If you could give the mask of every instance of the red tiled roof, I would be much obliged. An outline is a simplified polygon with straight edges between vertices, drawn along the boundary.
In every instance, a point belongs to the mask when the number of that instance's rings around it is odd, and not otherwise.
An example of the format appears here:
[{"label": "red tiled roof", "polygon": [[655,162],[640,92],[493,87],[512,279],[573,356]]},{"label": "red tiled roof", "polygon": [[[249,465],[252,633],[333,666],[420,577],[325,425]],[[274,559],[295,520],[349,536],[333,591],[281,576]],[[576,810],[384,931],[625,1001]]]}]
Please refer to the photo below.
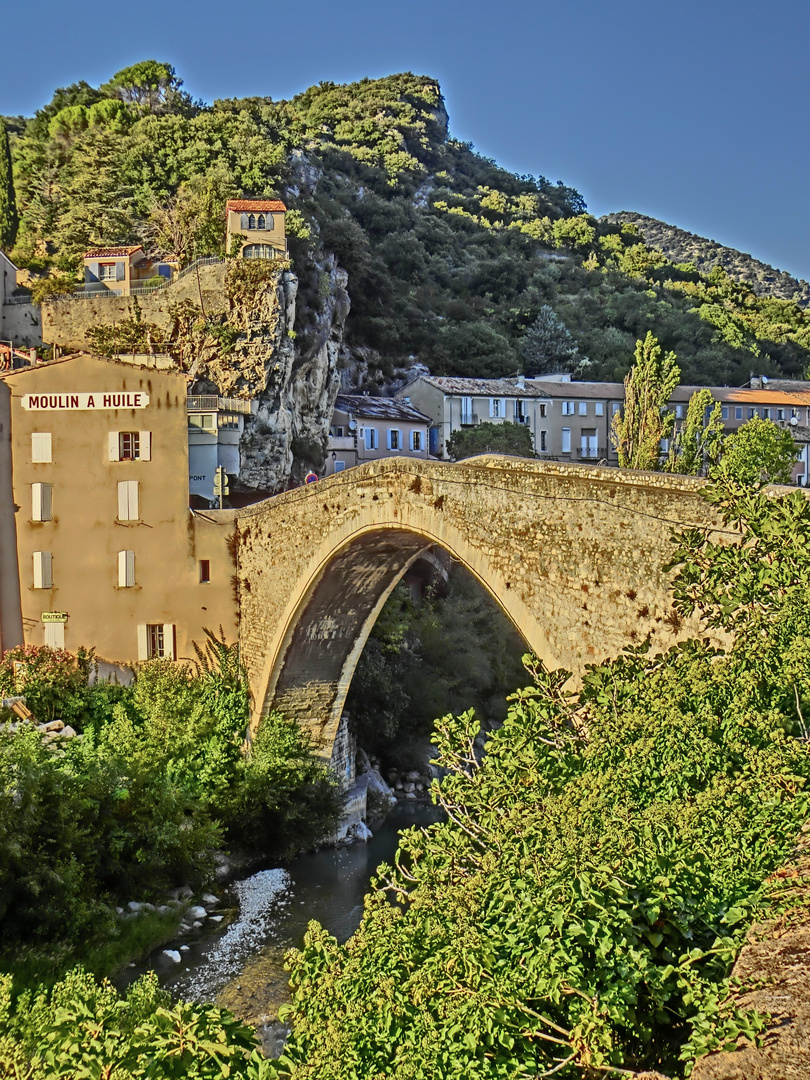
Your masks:
[{"label": "red tiled roof", "polygon": [[287,208],[283,202],[279,200],[256,200],[245,199],[241,200],[229,200],[226,205],[228,210],[239,212],[248,211],[279,212],[286,212]]},{"label": "red tiled roof", "polygon": [[102,248],[94,248],[84,253],[84,258],[107,258],[122,257],[130,255],[137,251],[142,250],[140,245],[134,246],[126,246]]}]

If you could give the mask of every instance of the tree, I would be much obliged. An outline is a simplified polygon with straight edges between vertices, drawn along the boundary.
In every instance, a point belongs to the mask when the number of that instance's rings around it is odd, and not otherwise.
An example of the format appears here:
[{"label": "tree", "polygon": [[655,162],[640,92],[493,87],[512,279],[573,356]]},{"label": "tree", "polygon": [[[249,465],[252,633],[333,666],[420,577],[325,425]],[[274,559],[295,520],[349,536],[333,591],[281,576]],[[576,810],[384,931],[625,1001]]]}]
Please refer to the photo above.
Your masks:
[{"label": "tree", "polygon": [[723,434],[722,407],[719,402],[715,402],[709,389],[705,388],[694,393],[690,398],[684,423],[673,437],[665,467],[666,472],[694,475],[703,475],[708,467],[716,464],[720,456]]},{"label": "tree", "polygon": [[656,338],[648,331],[644,341],[637,341],[633,366],[624,381],[625,391],[625,403],[622,411],[614,415],[612,425],[612,437],[621,468],[656,470],[659,466],[661,440],[670,437],[674,426],[674,415],[665,408],[681,376],[673,351],[662,355],[662,350]]},{"label": "tree", "polygon": [[497,453],[523,457],[535,457],[530,430],[525,426],[509,422],[498,424],[484,422],[473,427],[454,431],[447,440],[447,451],[452,460],[455,461],[481,454]]},{"label": "tree", "polygon": [[562,320],[549,305],[543,305],[535,321],[529,328],[524,337],[521,350],[525,363],[525,373],[531,375],[560,371],[577,363],[579,357],[577,344]]},{"label": "tree", "polygon": [[12,163],[7,129],[4,122],[0,122],[0,250],[9,250],[13,247],[17,234],[19,224],[12,170]]},{"label": "tree", "polygon": [[152,60],[137,63],[119,71],[101,90],[111,96],[120,97],[122,101],[132,104],[146,112],[159,113],[174,111],[181,111],[190,104],[190,97],[181,90],[182,80],[178,78],[172,65]]},{"label": "tree", "polygon": [[792,468],[798,457],[798,451],[790,430],[780,428],[770,420],[755,417],[749,420],[723,440],[721,456],[718,472],[731,477],[744,484],[790,484],[792,479]]}]

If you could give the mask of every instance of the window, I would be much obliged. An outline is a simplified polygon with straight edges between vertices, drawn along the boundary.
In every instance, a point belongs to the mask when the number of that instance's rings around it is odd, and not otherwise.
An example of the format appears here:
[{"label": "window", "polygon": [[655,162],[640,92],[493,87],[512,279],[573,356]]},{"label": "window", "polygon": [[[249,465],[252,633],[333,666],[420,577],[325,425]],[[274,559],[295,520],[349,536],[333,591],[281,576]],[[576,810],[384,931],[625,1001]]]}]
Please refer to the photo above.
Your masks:
[{"label": "window", "polygon": [[248,230],[255,230],[257,226],[256,225],[256,218],[254,214],[250,214],[248,218]]},{"label": "window", "polygon": [[574,415],[575,411],[575,402],[571,401],[562,401],[562,415]]},{"label": "window", "polygon": [[587,416],[588,407],[587,402],[579,402],[578,409],[578,414],[581,416]]},{"label": "window", "polygon": [[118,552],[118,584],[119,588],[127,588],[135,586],[135,552],[126,550]]},{"label": "window", "polygon": [[368,426],[365,430],[365,446],[367,450],[374,450],[378,448],[378,438],[377,429]]},{"label": "window", "polygon": [[35,551],[33,554],[33,587],[36,589],[50,589],[53,587],[52,564],[52,553],[43,551]]},{"label": "window", "polygon": [[595,416],[600,417],[604,415],[604,402],[596,402],[594,406],[595,412]]},{"label": "window", "polygon": [[113,263],[99,263],[98,274],[98,278],[100,281],[111,280],[116,280],[116,263],[112,262]]},{"label": "window", "polygon": [[46,623],[44,626],[44,646],[54,649],[63,649],[65,646],[65,627],[64,623]]},{"label": "window", "polygon": [[212,413],[190,413],[188,416],[188,426],[191,428],[198,428],[204,430],[214,430],[215,426],[215,418],[216,414]]},{"label": "window", "polygon": [[539,433],[539,448],[541,452],[547,452],[547,431],[542,429]]},{"label": "window", "polygon": [[123,481],[118,483],[118,521],[139,521],[139,481]]},{"label": "window", "polygon": [[258,230],[265,231],[265,215],[260,213],[257,217],[257,224],[256,226]]},{"label": "window", "polygon": [[598,442],[596,429],[582,429],[580,435],[580,454],[581,458],[598,458]]},{"label": "window", "polygon": [[724,404],[721,408],[721,415],[722,419],[727,420],[729,417],[729,407]]},{"label": "window", "polygon": [[683,405],[678,403],[675,407],[675,417],[679,419],[683,418]]},{"label": "window", "polygon": [[571,449],[571,429],[563,426],[562,431],[562,443],[561,448],[563,453],[569,453]]},{"label": "window", "polygon": [[401,432],[397,429],[388,429],[388,437],[387,444],[389,450],[401,450]]},{"label": "window", "polygon": [[613,402],[611,405],[611,416],[615,415],[620,412],[621,407],[621,403],[617,402]]},{"label": "window", "polygon": [[539,413],[540,417],[545,418],[547,414],[547,407],[546,403],[539,403]]},{"label": "window", "polygon": [[252,244],[245,247],[241,253],[244,258],[273,260],[277,255],[276,249],[272,246],[267,244]]},{"label": "window", "polygon": [[217,413],[218,427],[221,430],[240,430],[239,417],[231,414]]},{"label": "window", "polygon": [[502,400],[498,398],[490,398],[490,417],[500,418],[504,415],[505,411],[502,407]]},{"label": "window", "polygon": [[752,419],[758,416],[758,409],[753,407],[748,409],[748,420]]},{"label": "window", "polygon": [[763,407],[763,419],[771,419],[771,409],[768,407]]},{"label": "window", "polygon": [[[151,432],[109,432],[109,461],[137,460],[146,461],[151,460]],[[188,422],[191,424],[191,417]]]},{"label": "window", "polygon": [[340,438],[344,438],[344,430],[343,426],[337,426],[334,430],[334,437]]},{"label": "window", "polygon": [[199,565],[199,579],[200,583],[206,583],[210,582],[210,560],[200,560]]},{"label": "window", "polygon": [[52,463],[52,437],[51,433],[33,432],[31,436],[32,463]]},{"label": "window", "polygon": [[669,449],[669,441],[668,437],[660,440],[660,448],[662,452],[666,453]]},{"label": "window", "polygon": [[347,464],[343,461],[335,461],[334,468],[335,473],[344,471]]},{"label": "window", "polygon": [[175,624],[146,624],[137,626],[138,640],[138,660],[144,660],[159,657],[175,660]]},{"label": "window", "polygon": [[52,485],[45,483],[36,483],[31,485],[32,493],[32,520],[36,522],[43,522],[52,520]]},{"label": "window", "polygon": [[420,451],[423,449],[422,440],[422,432],[419,430],[412,430],[410,436],[410,447],[412,451]]},{"label": "window", "polygon": [[782,408],[777,409],[777,420],[784,421],[785,417],[785,410]]},{"label": "window", "polygon": [[735,406],[735,419],[741,420],[743,417],[743,408],[740,406]]},{"label": "window", "polygon": [[471,425],[474,423],[472,397],[465,396],[461,398],[461,425]]}]

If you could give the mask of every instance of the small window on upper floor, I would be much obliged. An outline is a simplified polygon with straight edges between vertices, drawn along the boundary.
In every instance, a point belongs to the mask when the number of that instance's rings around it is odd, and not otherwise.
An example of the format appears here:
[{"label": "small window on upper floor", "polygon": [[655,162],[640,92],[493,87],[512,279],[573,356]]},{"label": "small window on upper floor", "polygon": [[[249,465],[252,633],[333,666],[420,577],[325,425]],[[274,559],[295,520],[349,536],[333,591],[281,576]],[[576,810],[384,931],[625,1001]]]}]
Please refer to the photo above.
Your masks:
[{"label": "small window on upper floor", "polygon": [[175,659],[175,624],[142,624],[137,626],[138,650],[138,660],[144,660],[159,658]]},{"label": "small window on upper floor", "polygon": [[188,426],[191,428],[196,428],[212,432],[215,428],[215,422],[216,414],[212,413],[188,413]]},{"label": "small window on upper floor", "polygon": [[547,407],[546,403],[540,403],[538,407],[539,409],[539,416],[545,418],[547,414]]},{"label": "small window on upper floor", "polygon": [[621,404],[618,402],[612,402],[611,405],[611,415],[615,415],[620,412],[621,408]]},{"label": "small window on upper floor", "polygon": [[771,409],[768,407],[763,407],[763,418],[770,420],[771,418]]},{"label": "small window on upper floor", "polygon": [[99,263],[98,272],[98,278],[100,281],[111,280],[116,280],[116,262],[110,263]]},{"label": "small window on upper floor", "polygon": [[46,433],[42,432],[33,432],[31,435],[32,453],[32,463],[52,463],[52,436],[50,432]]},{"label": "small window on upper floor", "polygon": [[748,419],[752,419],[758,417],[758,409],[754,407],[750,407],[752,408],[748,408]]},{"label": "small window on upper floor", "polygon": [[683,405],[678,403],[675,407],[675,418],[683,418]]},{"label": "small window on upper floor", "polygon": [[735,406],[735,419],[741,420],[743,417],[743,408],[740,406]]},{"label": "small window on upper floor", "polygon": [[109,461],[151,461],[151,432],[145,431],[137,431],[119,432],[115,431],[109,433]]},{"label": "small window on upper floor", "polygon": [[388,429],[388,449],[393,450],[401,450],[401,437],[399,429]]},{"label": "small window on upper floor", "polygon": [[578,406],[578,414],[581,416],[587,416],[587,412],[588,408],[587,402],[581,401]]},{"label": "small window on upper floor", "polygon": [[266,223],[264,214],[259,214],[257,217],[257,224],[256,226],[258,230],[264,231]]},{"label": "small window on upper floor", "polygon": [[784,421],[785,417],[785,410],[782,408],[777,409],[777,420]]},{"label": "small window on upper floor", "polygon": [[250,214],[248,218],[248,224],[247,226],[249,230],[255,230],[257,226],[256,223],[256,217],[254,214]]},{"label": "small window on upper floor", "polygon": [[422,440],[422,432],[419,430],[412,430],[410,438],[410,447],[412,451],[420,451],[423,449]]},{"label": "small window on upper floor", "polygon": [[199,579],[200,583],[206,583],[210,582],[210,560],[200,560],[199,565]]},{"label": "small window on upper floor", "polygon": [[596,402],[594,406],[595,412],[595,416],[600,417],[604,415],[604,402]]},{"label": "small window on upper floor", "polygon": [[52,553],[43,551],[35,551],[33,554],[33,589],[49,589],[53,587],[52,563]]},{"label": "small window on upper floor", "polygon": [[547,445],[547,431],[542,429],[539,433],[539,450],[542,452],[546,452],[548,448]]},{"label": "small window on upper floor", "polygon": [[118,584],[119,588],[130,588],[135,586],[135,552],[130,550],[125,550],[118,553]]},{"label": "small window on upper floor", "polygon": [[139,521],[139,481],[123,481],[118,483],[118,521]]},{"label": "small window on upper floor", "polygon": [[31,485],[32,495],[32,520],[36,522],[44,522],[52,520],[52,485],[45,483],[35,483]]},{"label": "small window on upper floor", "polygon": [[721,418],[725,420],[729,419],[729,407],[726,405],[721,405]]}]

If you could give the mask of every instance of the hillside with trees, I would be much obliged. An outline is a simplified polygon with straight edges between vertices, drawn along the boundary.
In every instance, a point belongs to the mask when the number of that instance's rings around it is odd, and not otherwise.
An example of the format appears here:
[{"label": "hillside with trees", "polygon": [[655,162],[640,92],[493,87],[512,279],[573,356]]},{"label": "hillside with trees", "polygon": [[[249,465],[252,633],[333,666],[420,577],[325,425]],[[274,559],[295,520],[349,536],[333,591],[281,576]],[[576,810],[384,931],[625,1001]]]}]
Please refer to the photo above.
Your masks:
[{"label": "hillside with trees", "polygon": [[18,226],[10,255],[33,275],[59,275],[62,289],[76,277],[82,253],[89,245],[140,242],[152,253],[186,262],[203,255],[224,254],[223,203],[231,195],[281,196],[290,208],[287,219],[292,264],[300,280],[295,349],[302,364],[319,346],[318,313],[329,303],[329,259],[348,271],[351,306],[339,359],[344,386],[385,393],[417,363],[443,375],[495,376],[566,366],[591,379],[621,379],[629,369],[635,342],[652,329],[664,349],[676,352],[686,382],[742,384],[752,371],[801,377],[810,355],[810,316],[792,299],[758,295],[754,285],[735,280],[718,265],[707,275],[648,246],[633,223],[595,220],[576,190],[540,176],[515,176],[451,136],[440,87],[432,77],[403,74],[342,86],[324,82],[285,102],[266,97],[219,100],[210,105],[190,99],[172,66],[149,61],[125,69],[98,88],[83,82],[56,91],[51,102],[30,118],[5,118],[11,145]]}]

